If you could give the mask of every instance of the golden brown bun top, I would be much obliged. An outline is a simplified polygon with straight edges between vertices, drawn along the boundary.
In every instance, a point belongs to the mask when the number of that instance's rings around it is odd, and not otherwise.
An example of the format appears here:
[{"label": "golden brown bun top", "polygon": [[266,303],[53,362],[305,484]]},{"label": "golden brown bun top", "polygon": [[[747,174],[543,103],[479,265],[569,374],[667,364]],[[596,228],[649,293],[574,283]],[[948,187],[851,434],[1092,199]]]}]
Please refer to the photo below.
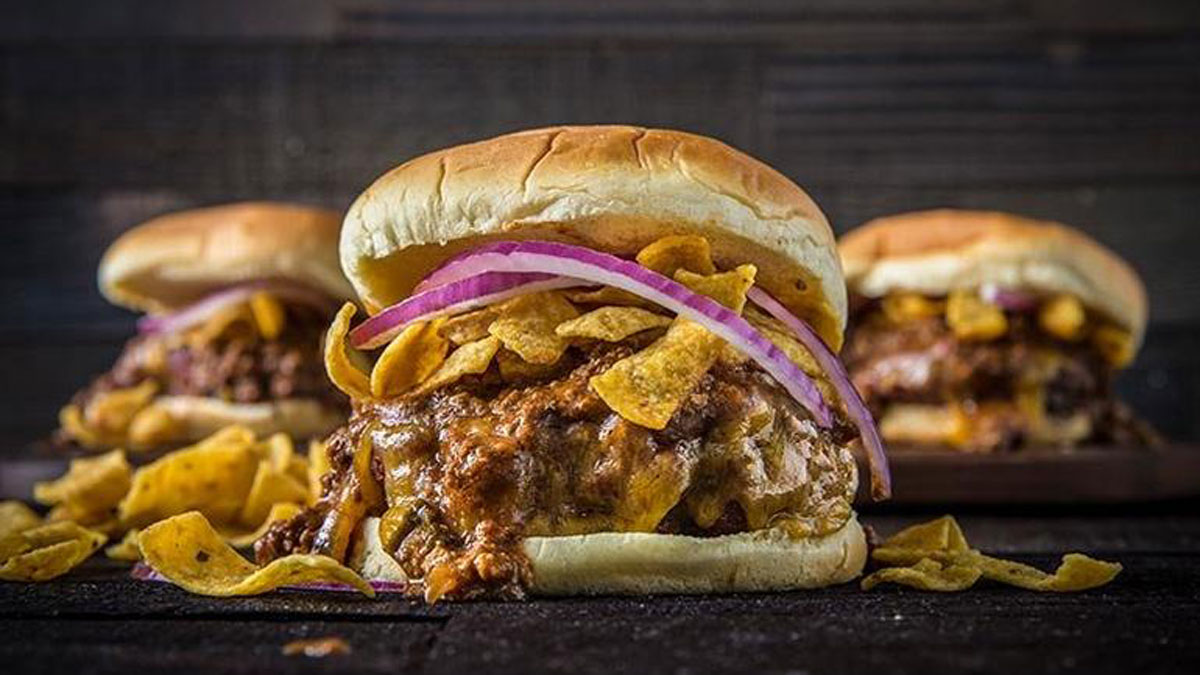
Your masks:
[{"label": "golden brown bun top", "polygon": [[379,178],[359,196],[346,215],[341,238],[341,265],[370,313],[406,298],[418,281],[449,256],[490,239],[544,239],[574,243],[627,256],[664,235],[695,232],[709,238],[717,264],[724,269],[749,262],[759,266],[758,282],[813,326],[831,344],[839,347],[846,314],[846,296],[832,232],[822,212],[803,190],[772,168],[716,140],[683,132],[626,126],[587,126],[529,130],[430,153],[407,162]]},{"label": "golden brown bun top", "polygon": [[301,283],[339,299],[353,297],[353,291],[341,273],[336,255],[340,217],[336,212],[306,206],[261,202],[246,202],[166,214],[128,230],[109,247],[100,264],[98,278],[101,291],[112,303],[152,313],[166,312],[185,306],[215,289],[240,282],[264,279],[281,279]]},{"label": "golden brown bun top", "polygon": [[1137,273],[1118,255],[1076,229],[1057,223],[997,212],[943,209],[897,215],[873,220],[843,236],[839,245],[849,289],[867,297],[880,297],[894,290],[908,290],[939,296],[959,288],[975,288],[987,284],[1052,293],[1069,293],[1132,332],[1139,345],[1147,322],[1148,304],[1145,289]]}]

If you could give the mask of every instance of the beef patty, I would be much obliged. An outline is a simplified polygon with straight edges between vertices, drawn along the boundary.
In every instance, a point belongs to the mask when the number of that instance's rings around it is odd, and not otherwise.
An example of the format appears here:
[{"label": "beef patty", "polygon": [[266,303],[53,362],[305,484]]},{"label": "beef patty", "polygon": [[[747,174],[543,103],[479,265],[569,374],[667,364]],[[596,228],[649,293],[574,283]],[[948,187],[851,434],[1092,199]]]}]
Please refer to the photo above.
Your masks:
[{"label": "beef patty", "polygon": [[940,402],[951,399],[1012,399],[1021,384],[1044,384],[1054,412],[1070,414],[1093,398],[1107,396],[1111,372],[1101,354],[1085,343],[1071,343],[1052,339],[1036,329],[1025,316],[1010,317],[1010,331],[1003,338],[987,341],[959,341],[940,317],[909,320],[899,324],[873,318],[858,322],[848,339],[843,356],[857,388],[869,404],[897,401],[914,402]]},{"label": "beef patty", "polygon": [[[886,320],[875,303],[859,302],[842,356],[854,384],[877,417],[892,403],[957,404],[970,408],[1014,401],[1022,391],[1040,391],[1042,409],[1047,418],[1063,420],[1081,415],[1088,417],[1092,435],[1084,441],[1144,444],[1155,442],[1156,434],[1115,400],[1112,391],[1112,370],[1101,353],[1088,342],[1070,342],[1056,339],[1039,330],[1032,316],[1009,314],[1009,331],[999,339],[984,341],[964,341],[957,339],[942,317],[919,318],[897,323]],[[994,450],[1015,447],[1023,442],[1024,422],[1016,412],[1005,417],[1005,430],[992,429],[976,440]]]},{"label": "beef patty", "polygon": [[83,408],[97,395],[117,389],[133,387],[147,380],[159,382],[161,394],[218,398],[237,403],[251,403],[290,398],[318,398],[338,406],[345,406],[344,400],[327,380],[320,351],[320,342],[324,329],[323,322],[313,319],[305,321],[293,320],[278,339],[268,340],[238,336],[219,338],[199,345],[155,335],[138,336],[128,341],[112,369],[75,395],[72,402]]},{"label": "beef patty", "polygon": [[392,401],[362,404],[331,440],[332,471],[325,479],[325,496],[314,509],[272,529],[255,547],[260,561],[295,551],[317,551],[344,559],[351,534],[362,516],[382,514],[381,539],[411,578],[424,580],[425,597],[519,596],[528,578],[527,563],[518,549],[522,538],[616,531],[640,531],[711,536],[781,525],[806,536],[834,531],[848,519],[857,478],[848,445],[855,432],[845,424],[833,430],[819,429],[807,414],[778,384],[752,364],[717,364],[663,430],[655,431],[633,424],[613,413],[589,387],[587,381],[636,349],[636,345],[603,345],[586,350],[571,349],[557,372],[533,384],[506,384],[492,371],[428,395],[408,395]]}]

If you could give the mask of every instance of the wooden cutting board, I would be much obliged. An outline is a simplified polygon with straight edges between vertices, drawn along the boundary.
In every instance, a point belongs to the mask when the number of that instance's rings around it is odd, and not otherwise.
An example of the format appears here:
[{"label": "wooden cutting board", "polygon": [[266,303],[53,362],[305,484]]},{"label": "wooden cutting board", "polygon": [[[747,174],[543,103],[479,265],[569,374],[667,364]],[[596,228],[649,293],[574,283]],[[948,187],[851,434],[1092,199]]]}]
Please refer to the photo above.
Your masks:
[{"label": "wooden cutting board", "polygon": [[[1166,500],[1200,495],[1200,444],[1179,444],[1158,448],[1089,447],[1071,450],[1035,449],[999,454],[978,454],[896,447],[888,451],[893,481],[893,497],[887,504],[904,505],[952,504],[1016,504],[1083,503],[1098,504]],[[860,502],[865,496],[866,468],[860,461]]]}]

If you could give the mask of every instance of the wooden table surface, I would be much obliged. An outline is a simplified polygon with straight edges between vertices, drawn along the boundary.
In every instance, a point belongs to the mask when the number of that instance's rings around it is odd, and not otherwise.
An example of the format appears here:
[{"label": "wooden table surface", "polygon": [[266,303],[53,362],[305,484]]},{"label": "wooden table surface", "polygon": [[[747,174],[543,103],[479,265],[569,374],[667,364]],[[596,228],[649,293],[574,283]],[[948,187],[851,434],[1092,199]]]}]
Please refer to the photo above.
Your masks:
[{"label": "wooden table surface", "polygon": [[[975,672],[1195,672],[1200,660],[1200,502],[1175,502],[1148,506],[1020,509],[1006,513],[957,510],[973,545],[1050,569],[1064,552],[1080,550],[1125,564],[1125,571],[1108,587],[1077,594],[1039,594],[984,583],[964,593],[946,595],[883,587],[866,593],[851,585],[818,591],[755,595],[537,600],[525,603],[441,604],[431,608],[391,595],[372,600],[342,593],[280,592],[256,598],[213,599],[194,596],[165,584],[130,580],[127,566],[97,559],[61,580],[35,585],[0,583],[0,672],[150,672],[244,672],[319,671],[410,673],[598,673],[605,672],[670,673]],[[338,636],[351,645],[351,654],[320,659],[282,654],[282,647],[295,639]],[[884,534],[937,513],[866,513],[863,519]]]}]

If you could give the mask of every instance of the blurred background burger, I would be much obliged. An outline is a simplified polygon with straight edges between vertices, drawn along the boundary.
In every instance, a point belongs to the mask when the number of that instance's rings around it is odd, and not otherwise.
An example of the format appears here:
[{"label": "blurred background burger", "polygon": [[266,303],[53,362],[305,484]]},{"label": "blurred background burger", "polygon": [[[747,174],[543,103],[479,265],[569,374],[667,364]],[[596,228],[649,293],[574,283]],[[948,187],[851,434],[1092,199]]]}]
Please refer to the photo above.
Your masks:
[{"label": "blurred background burger", "polygon": [[334,212],[296,205],[272,203],[242,203],[163,215],[127,231],[108,248],[99,267],[99,289],[111,302],[146,314],[138,321],[138,336],[129,340],[111,369],[80,390],[59,413],[59,439],[92,450],[115,447],[150,448],[196,441],[230,424],[241,424],[259,434],[284,432],[301,439],[326,434],[345,417],[345,400],[326,380],[320,360],[320,337],[337,303],[352,292],[337,266],[336,245],[340,219]]},{"label": "blurred background burger", "polygon": [[841,238],[840,249],[852,300],[851,333],[844,355],[855,384],[878,417],[882,435],[889,443],[949,446],[959,450],[989,452],[1032,446],[1069,447],[1084,443],[1126,446],[1152,444],[1157,436],[1113,395],[1113,375],[1133,361],[1144,335],[1148,311],[1146,293],[1140,278],[1126,261],[1082,233],[1064,225],[993,212],[938,210],[875,219]]}]

